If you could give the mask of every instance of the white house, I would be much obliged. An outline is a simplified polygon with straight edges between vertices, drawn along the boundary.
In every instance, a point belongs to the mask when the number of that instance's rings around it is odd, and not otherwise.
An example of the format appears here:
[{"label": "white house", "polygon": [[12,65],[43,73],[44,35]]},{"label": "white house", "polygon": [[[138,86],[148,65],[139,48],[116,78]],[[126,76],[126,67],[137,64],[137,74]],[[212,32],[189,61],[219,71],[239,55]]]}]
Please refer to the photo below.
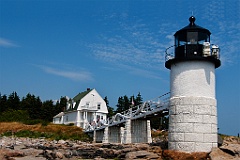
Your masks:
[{"label": "white house", "polygon": [[82,92],[77,95],[72,99],[68,99],[68,100],[65,112],[62,112],[57,115],[53,117],[53,123],[56,124],[68,124],[72,123],[75,125],[84,129],[89,126],[89,125],[94,126],[100,123],[104,123],[105,122],[107,118],[108,110],[105,102],[103,99],[96,90],[97,89],[92,89],[88,88],[86,91]]}]

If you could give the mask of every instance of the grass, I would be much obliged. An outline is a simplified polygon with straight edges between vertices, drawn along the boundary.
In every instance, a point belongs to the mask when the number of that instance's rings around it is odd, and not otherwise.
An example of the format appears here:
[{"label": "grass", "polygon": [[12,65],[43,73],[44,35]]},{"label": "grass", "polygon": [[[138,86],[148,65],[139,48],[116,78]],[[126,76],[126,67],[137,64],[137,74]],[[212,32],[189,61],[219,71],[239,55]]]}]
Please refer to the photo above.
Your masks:
[{"label": "grass", "polygon": [[90,141],[90,138],[85,134],[81,128],[74,126],[61,125],[53,124],[43,125],[41,124],[29,125],[18,122],[0,122],[0,135],[3,136],[11,136],[13,135],[19,137],[26,137],[35,138],[44,137],[48,139],[55,140],[63,139],[64,140],[69,139],[73,140]]}]

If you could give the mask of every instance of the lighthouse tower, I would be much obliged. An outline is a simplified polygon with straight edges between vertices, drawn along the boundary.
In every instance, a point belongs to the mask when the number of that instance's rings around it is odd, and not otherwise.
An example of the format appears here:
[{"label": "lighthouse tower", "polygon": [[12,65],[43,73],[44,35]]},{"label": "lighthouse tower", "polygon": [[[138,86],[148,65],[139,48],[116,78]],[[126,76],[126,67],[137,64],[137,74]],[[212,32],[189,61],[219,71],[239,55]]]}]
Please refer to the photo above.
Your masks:
[{"label": "lighthouse tower", "polygon": [[166,58],[165,67],[170,69],[170,90],[171,94],[170,98],[169,119],[169,149],[187,152],[210,152],[213,147],[217,147],[217,104],[215,90],[215,68],[218,68],[221,64],[219,57],[219,50],[218,46],[210,44],[210,31],[195,24],[195,17],[192,16],[189,18],[190,24],[176,32],[174,35],[175,38],[174,53],[168,53],[169,49],[166,50]]}]

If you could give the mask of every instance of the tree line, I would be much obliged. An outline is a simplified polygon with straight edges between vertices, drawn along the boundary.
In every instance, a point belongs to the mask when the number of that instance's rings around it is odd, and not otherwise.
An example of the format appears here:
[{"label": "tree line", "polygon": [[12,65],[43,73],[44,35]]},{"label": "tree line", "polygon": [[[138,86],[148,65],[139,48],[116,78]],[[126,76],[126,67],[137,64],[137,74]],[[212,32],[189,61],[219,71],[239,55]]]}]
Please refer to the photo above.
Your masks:
[{"label": "tree line", "polygon": [[9,96],[3,95],[0,94],[0,121],[4,122],[5,121],[18,121],[26,123],[31,123],[44,121],[45,122],[51,122],[53,117],[54,116],[63,111],[66,105],[67,101],[66,97],[61,97],[60,100],[55,103],[51,100],[47,100],[42,102],[40,98],[35,96],[35,95],[29,93],[24,97],[21,100],[20,98],[16,92],[12,92]]},{"label": "tree line", "polygon": [[109,113],[108,113],[107,117],[110,117],[116,114],[116,113],[120,113],[124,111],[130,109],[128,108],[132,107],[142,104],[143,100],[143,98],[141,96],[140,91],[136,97],[134,95],[129,97],[127,95],[121,96],[118,98],[117,106],[116,104],[116,110],[114,110],[114,108],[109,106],[109,102],[107,98],[107,95],[104,99],[104,100],[106,103],[108,110]]},{"label": "tree line", "polygon": [[[52,122],[53,117],[59,113],[64,112],[67,104],[67,100],[66,97],[62,97],[55,103],[51,100],[42,101],[39,97],[29,93],[21,99],[16,92],[12,92],[9,96],[0,94],[0,122],[14,122],[14,121],[26,123],[26,124],[47,123]],[[117,113],[120,113],[132,107],[139,105],[143,103],[143,99],[139,91],[136,97],[133,95],[129,97],[126,95],[119,97],[115,109],[109,105],[109,102],[107,96],[103,99],[106,103],[108,109],[108,113],[107,117],[111,117]],[[167,126],[168,120],[165,116],[162,120],[161,117],[156,117],[151,120],[151,126],[156,129],[166,128]]]}]

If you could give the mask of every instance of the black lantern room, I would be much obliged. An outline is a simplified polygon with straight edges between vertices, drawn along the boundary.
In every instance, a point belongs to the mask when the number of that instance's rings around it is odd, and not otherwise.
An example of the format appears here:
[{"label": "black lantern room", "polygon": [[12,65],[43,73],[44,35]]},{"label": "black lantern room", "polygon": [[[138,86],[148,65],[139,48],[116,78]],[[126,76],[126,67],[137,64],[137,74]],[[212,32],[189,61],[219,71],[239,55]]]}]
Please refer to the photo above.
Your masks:
[{"label": "black lantern room", "polygon": [[199,26],[195,24],[195,18],[196,17],[192,16],[189,19],[190,23],[189,25],[181,29],[174,34],[175,40],[175,53],[169,54],[167,48],[166,53],[166,58],[165,67],[169,69],[170,69],[172,64],[180,61],[199,60],[212,61],[215,65],[216,68],[220,66],[219,54],[219,50],[218,46],[214,45],[210,45],[210,34],[211,34],[209,30]]}]

